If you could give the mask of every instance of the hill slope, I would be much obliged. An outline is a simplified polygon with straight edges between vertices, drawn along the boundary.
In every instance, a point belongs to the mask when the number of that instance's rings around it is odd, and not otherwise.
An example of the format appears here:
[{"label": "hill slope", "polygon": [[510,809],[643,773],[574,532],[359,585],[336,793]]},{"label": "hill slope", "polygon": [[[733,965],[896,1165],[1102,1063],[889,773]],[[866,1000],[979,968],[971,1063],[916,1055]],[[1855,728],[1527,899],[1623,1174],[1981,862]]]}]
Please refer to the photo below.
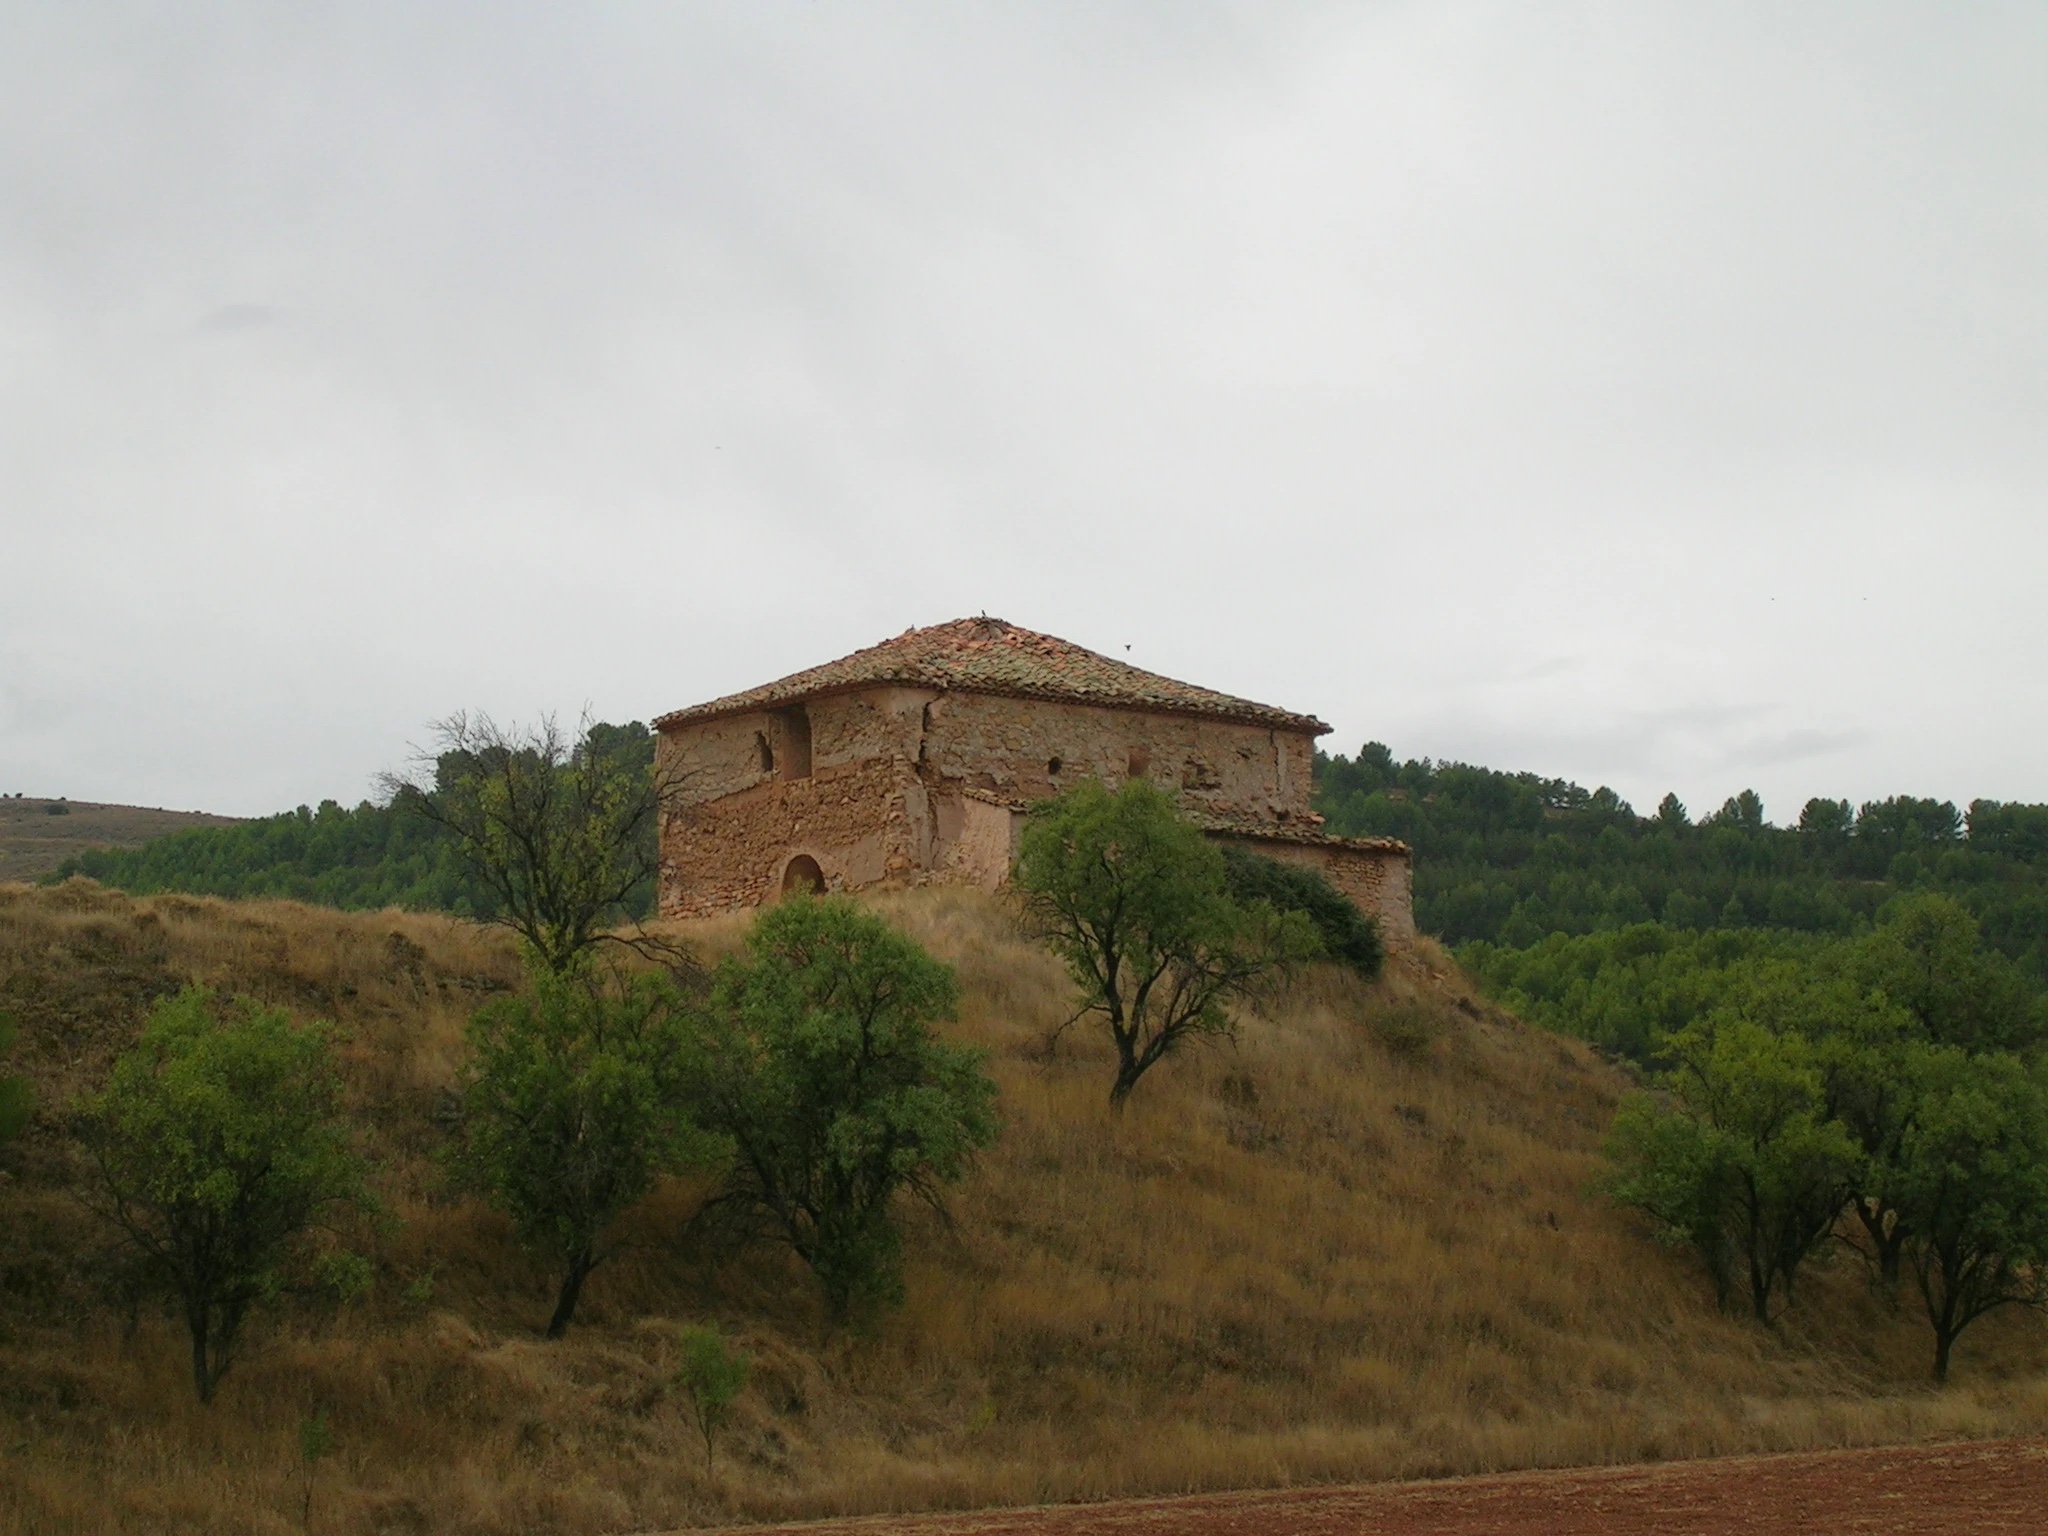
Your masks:
[{"label": "hill slope", "polygon": [[[193,977],[339,1021],[350,1100],[369,1128],[393,1225],[378,1241],[376,1292],[338,1318],[287,1310],[266,1323],[208,1411],[192,1402],[179,1338],[164,1317],[130,1314],[94,1280],[102,1238],[66,1190],[78,1171],[54,1113],[4,1156],[0,1218],[17,1237],[0,1255],[0,1527],[42,1531],[274,1531],[297,1527],[299,1423],[316,1408],[330,1412],[338,1453],[318,1471],[316,1529],[594,1532],[777,1516],[1267,1485],[2036,1429],[2048,1423],[2047,1350],[2033,1318],[1994,1320],[1964,1340],[1954,1388],[1927,1391],[1922,1330],[1876,1305],[1849,1265],[1822,1271],[1777,1335],[1715,1315],[1700,1277],[1586,1192],[1621,1076],[1580,1045],[1534,1030],[1476,999],[1441,960],[1367,987],[1336,971],[1313,974],[1227,1048],[1166,1063],[1118,1120],[1106,1110],[1107,1059],[1086,1039],[1047,1057],[1039,1042],[1069,1006],[1064,979],[989,897],[929,890],[876,904],[959,970],[966,999],[956,1033],[990,1049],[1007,1129],[951,1204],[952,1224],[914,1220],[907,1306],[871,1337],[822,1343],[812,1288],[772,1253],[713,1258],[680,1238],[693,1192],[669,1189],[634,1218],[635,1249],[594,1277],[568,1339],[540,1341],[552,1290],[493,1215],[443,1192],[433,1160],[467,1011],[517,976],[509,944],[447,918],[163,896],[137,900],[76,881],[57,888],[0,887],[0,1002],[23,1026],[18,1061],[51,1106],[97,1081],[150,999]],[[731,1327],[759,1361],[715,1473],[666,1383],[680,1326],[707,1317]],[[738,942],[733,919],[678,930],[712,953]]]},{"label": "hill slope", "polygon": [[93,850],[136,849],[158,838],[197,828],[231,826],[237,819],[196,812],[180,812],[132,806],[8,796],[0,799],[0,880],[31,880],[58,869],[66,860]]}]

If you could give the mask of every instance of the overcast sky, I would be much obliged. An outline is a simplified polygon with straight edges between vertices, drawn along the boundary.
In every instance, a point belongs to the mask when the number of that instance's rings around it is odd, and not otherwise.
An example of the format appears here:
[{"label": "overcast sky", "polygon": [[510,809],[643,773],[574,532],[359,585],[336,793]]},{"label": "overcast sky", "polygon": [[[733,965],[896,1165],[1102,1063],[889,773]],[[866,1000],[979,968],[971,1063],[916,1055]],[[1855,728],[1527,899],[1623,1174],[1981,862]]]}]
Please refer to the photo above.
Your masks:
[{"label": "overcast sky", "polygon": [[256,814],[330,796],[352,802],[454,708],[645,718],[825,660],[912,626],[985,611],[1182,678],[1323,716],[1343,752],[1362,742],[1611,784],[1645,811],[1674,787],[1697,813],[1752,785],[1781,823],[1810,795],[2048,798],[2048,5],[1213,5],[85,6],[0,0],[0,790]]}]

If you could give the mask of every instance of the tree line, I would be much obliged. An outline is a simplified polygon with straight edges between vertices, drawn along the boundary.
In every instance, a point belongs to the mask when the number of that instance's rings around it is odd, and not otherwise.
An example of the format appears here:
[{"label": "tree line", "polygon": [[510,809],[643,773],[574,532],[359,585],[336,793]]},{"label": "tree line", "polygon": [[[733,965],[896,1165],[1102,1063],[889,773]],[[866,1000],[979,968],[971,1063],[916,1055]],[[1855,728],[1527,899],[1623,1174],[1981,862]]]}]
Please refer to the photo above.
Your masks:
[{"label": "tree line", "polygon": [[1684,931],[1773,929],[1842,936],[1866,927],[1899,894],[1934,891],[1949,895],[1976,916],[1988,943],[2048,985],[2048,806],[1976,800],[1963,812],[1950,802],[1900,796],[1852,807],[1846,800],[1811,798],[1791,826],[1772,826],[1759,797],[1746,790],[1698,819],[1672,794],[1644,816],[1606,787],[1590,790],[1568,781],[1426,759],[1397,762],[1384,744],[1368,743],[1354,758],[1317,756],[1316,805],[1331,833],[1399,837],[1416,848],[1415,897],[1418,926],[1455,946],[1479,940],[1519,950],[1555,934],[1584,934],[1653,921]]}]

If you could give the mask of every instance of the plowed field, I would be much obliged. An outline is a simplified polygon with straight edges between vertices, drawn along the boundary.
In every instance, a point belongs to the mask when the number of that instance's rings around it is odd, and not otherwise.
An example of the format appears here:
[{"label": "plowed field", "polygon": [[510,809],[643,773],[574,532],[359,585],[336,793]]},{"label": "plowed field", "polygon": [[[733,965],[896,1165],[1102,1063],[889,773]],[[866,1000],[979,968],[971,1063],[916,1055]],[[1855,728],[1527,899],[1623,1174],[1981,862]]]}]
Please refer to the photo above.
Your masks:
[{"label": "plowed field", "polygon": [[2048,1531],[2048,1442],[2029,1440],[1764,1456],[1558,1472],[1522,1473],[1429,1482],[1211,1495],[963,1513],[836,1520],[776,1528],[816,1536],[1090,1536],[1650,1536],[1875,1536],[1955,1532],[1970,1536],[2040,1536]]}]

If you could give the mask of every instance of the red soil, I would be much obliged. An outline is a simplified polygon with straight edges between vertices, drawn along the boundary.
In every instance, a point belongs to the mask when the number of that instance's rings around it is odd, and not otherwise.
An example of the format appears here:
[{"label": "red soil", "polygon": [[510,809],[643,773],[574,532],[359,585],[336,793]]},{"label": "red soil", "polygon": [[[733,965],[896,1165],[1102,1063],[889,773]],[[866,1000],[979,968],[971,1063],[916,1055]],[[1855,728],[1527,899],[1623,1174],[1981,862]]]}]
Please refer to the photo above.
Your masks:
[{"label": "red soil", "polygon": [[1651,1536],[1901,1536],[1905,1533],[1961,1532],[1971,1536],[2039,1536],[2048,1531],[2048,1442],[2028,1440],[1789,1454],[1554,1472],[1520,1473],[1413,1483],[1238,1493],[972,1512],[834,1520],[771,1528],[810,1536],[1149,1536]]}]

